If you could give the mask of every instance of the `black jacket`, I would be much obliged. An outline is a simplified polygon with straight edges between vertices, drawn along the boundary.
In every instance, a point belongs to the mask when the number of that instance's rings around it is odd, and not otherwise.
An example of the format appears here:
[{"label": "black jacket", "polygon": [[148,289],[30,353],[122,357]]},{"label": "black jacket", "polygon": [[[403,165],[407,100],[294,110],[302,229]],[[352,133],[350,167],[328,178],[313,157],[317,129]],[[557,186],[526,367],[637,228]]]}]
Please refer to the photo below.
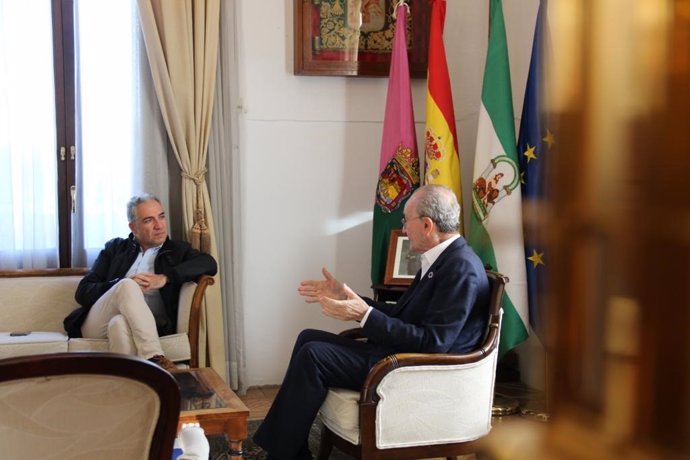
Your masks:
[{"label": "black jacket", "polygon": [[[81,306],[68,315],[63,322],[66,331],[70,337],[81,337],[81,327],[92,305],[125,275],[138,256],[141,247],[131,233],[128,238],[116,238],[108,241],[89,271],[80,282],[75,293],[75,299]],[[168,318],[168,323],[158,326],[158,336],[171,334],[177,330],[177,318],[179,294],[182,284],[188,281],[195,281],[202,275],[216,275],[217,265],[213,257],[194,249],[186,242],[167,238],[154,260],[154,273],[167,275],[168,283],[160,291]]]}]

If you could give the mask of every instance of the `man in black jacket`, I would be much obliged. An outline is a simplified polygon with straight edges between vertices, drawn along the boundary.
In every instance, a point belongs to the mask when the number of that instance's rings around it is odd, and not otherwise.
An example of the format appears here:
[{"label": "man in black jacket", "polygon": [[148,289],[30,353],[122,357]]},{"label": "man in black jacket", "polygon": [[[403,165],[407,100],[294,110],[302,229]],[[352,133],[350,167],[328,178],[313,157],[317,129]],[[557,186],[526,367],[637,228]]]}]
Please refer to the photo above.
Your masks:
[{"label": "man in black jacket", "polygon": [[175,369],[174,364],[164,356],[158,337],[176,332],[179,294],[182,284],[188,281],[196,281],[202,274],[215,275],[218,266],[212,256],[193,249],[187,242],[168,239],[166,216],[159,199],[149,193],[129,199],[127,212],[131,233],[128,238],[115,238],[106,243],[90,270],[78,285],[75,298],[81,306],[65,318],[64,326],[70,337],[109,338],[110,351],[127,354],[134,354],[150,360],[168,370]]}]

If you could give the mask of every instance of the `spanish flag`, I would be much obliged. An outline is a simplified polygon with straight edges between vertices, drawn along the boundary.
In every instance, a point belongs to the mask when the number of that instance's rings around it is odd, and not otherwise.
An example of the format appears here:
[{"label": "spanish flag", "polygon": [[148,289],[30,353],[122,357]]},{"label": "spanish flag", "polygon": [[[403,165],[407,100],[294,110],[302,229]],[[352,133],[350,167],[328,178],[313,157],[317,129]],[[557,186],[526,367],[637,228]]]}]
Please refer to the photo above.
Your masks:
[{"label": "spanish flag", "polygon": [[446,0],[430,0],[431,6],[431,12],[428,59],[426,110],[426,121],[424,145],[426,166],[425,171],[424,183],[445,185],[454,191],[460,204],[461,202],[461,173],[458,146],[451,89],[443,39],[443,33],[446,9]]},{"label": "spanish flag", "polygon": [[396,8],[396,22],[392,48],[392,52],[380,155],[379,173],[373,217],[372,256],[371,280],[375,284],[383,282],[386,268],[387,253],[391,230],[401,228],[404,205],[415,189],[419,187],[419,162],[415,130],[407,49],[406,26],[409,6],[403,2],[399,2]]}]

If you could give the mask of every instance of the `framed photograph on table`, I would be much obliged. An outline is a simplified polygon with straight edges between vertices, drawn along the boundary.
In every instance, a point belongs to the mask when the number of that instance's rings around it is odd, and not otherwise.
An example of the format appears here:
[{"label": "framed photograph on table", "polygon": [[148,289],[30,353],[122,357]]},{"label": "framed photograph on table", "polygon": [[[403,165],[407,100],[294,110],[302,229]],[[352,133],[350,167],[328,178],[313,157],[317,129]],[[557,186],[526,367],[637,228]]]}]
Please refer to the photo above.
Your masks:
[{"label": "framed photograph on table", "polygon": [[[390,64],[395,21],[392,15],[398,0],[294,0],[294,74],[301,75],[341,76],[388,76]],[[411,76],[424,79],[427,70],[428,38],[430,8],[427,0],[407,0],[409,11],[407,25],[408,54]]]},{"label": "framed photograph on table", "polygon": [[410,285],[421,266],[420,255],[410,251],[410,245],[409,238],[399,229],[394,229],[391,232],[387,257],[386,270],[384,278],[384,283],[388,285]]}]

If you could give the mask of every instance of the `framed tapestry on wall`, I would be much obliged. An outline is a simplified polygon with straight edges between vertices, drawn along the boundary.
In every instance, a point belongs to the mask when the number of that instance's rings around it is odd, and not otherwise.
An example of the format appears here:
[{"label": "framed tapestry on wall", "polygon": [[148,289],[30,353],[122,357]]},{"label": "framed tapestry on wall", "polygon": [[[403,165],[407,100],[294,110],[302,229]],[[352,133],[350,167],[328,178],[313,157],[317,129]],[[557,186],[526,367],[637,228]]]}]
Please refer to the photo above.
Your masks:
[{"label": "framed tapestry on wall", "polygon": [[[342,76],[388,76],[395,22],[392,13],[399,0],[294,0],[294,74],[301,75]],[[408,53],[411,77],[426,78],[430,9],[427,0],[406,0],[410,8],[407,27]]]}]

